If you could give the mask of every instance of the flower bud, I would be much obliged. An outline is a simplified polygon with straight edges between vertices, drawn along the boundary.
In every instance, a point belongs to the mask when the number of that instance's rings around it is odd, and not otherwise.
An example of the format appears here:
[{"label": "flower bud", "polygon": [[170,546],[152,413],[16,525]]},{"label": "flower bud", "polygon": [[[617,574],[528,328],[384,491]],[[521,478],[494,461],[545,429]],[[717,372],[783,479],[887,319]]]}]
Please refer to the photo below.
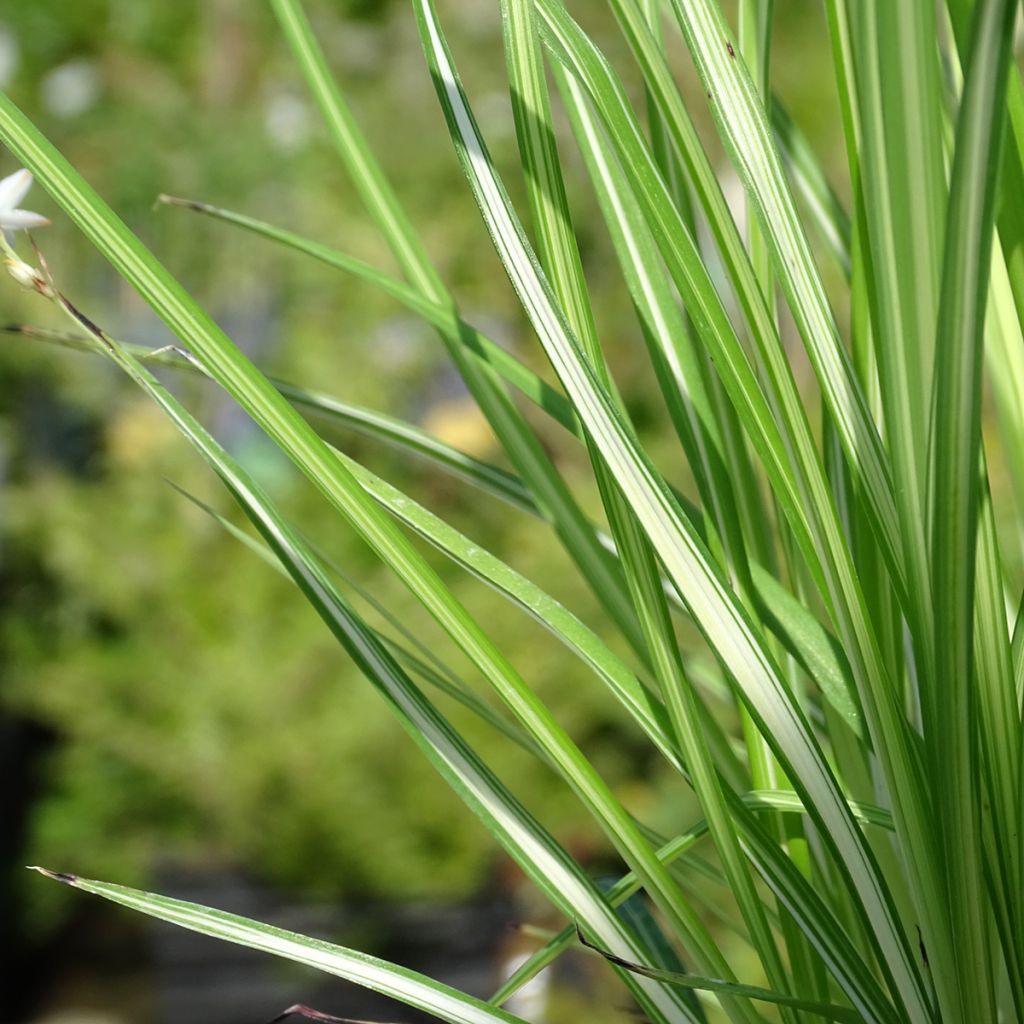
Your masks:
[{"label": "flower bud", "polygon": [[35,291],[46,297],[53,297],[53,292],[49,285],[38,270],[17,257],[4,259],[4,265],[12,278],[20,285],[27,290]]}]

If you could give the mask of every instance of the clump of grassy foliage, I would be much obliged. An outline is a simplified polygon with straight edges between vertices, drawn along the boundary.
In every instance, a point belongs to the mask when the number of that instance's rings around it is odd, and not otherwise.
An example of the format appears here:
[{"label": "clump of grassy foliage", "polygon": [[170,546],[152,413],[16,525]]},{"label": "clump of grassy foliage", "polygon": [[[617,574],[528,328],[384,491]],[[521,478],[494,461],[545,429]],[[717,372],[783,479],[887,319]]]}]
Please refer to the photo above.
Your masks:
[{"label": "clump of grassy foliage", "polygon": [[[443,445],[409,425],[269,380],[246,358],[7,98],[0,99],[0,135],[94,244],[176,333],[182,347],[160,357],[218,382],[421,602],[512,713],[509,719],[362,619],[329,567],[262,489],[149,371],[150,355],[115,340],[62,297],[46,271],[12,261],[20,279],[63,308],[76,332],[63,340],[102,351],[151,396],[223,481],[261,535],[253,544],[291,577],[429,759],[569,923],[489,1003],[344,948],[152,894],[62,874],[70,884],[184,926],[320,967],[453,1021],[512,1021],[501,1005],[515,989],[579,938],[603,952],[651,1021],[703,1020],[712,1007],[730,1020],[997,1021],[1024,1017],[1024,849],[1021,845],[1024,627],[1012,571],[1021,533],[998,529],[988,482],[1008,476],[1024,499],[1023,318],[1024,90],[1010,54],[1017,5],[1009,0],[868,4],[825,0],[853,197],[848,213],[828,188],[815,155],[770,93],[771,0],[741,0],[735,31],[714,0],[609,0],[646,89],[641,118],[614,69],[559,0],[501,0],[507,69],[525,187],[523,210],[515,210],[483,139],[432,0],[413,0],[428,67],[454,144],[491,241],[558,380],[552,386],[463,320],[344,100],[297,0],[270,4],[361,196],[402,270],[402,281],[285,230],[199,204],[185,204],[375,282],[432,324],[510,461],[510,472]],[[631,814],[501,648],[432,570],[410,532],[485,580],[549,628],[694,791],[705,817],[680,835],[663,840]],[[321,438],[299,412],[306,407],[351,420],[528,511],[555,534],[631,652],[623,657],[535,584]],[[556,140],[556,109],[567,118],[611,237],[660,391],[695,483],[696,499],[684,497],[647,450],[619,397],[580,260]],[[417,678],[453,694],[560,776],[618,852],[629,874],[604,891],[471,749]],[[666,61],[664,31],[681,30],[726,151],[745,189],[749,226],[743,238]],[[761,967],[756,986],[736,976],[680,867],[705,835],[731,900],[722,911],[747,940]],[[589,519],[509,389],[586,446],[605,522]],[[692,671],[693,633],[712,653],[737,714],[735,734],[714,714],[706,680]],[[808,238],[813,231],[841,270],[850,329],[841,330]],[[813,369],[813,394],[799,391],[782,337],[787,315]],[[614,907],[641,889],[658,915],[653,933]],[[1000,431],[981,443],[986,367]],[[665,970],[670,947],[693,973]]]}]

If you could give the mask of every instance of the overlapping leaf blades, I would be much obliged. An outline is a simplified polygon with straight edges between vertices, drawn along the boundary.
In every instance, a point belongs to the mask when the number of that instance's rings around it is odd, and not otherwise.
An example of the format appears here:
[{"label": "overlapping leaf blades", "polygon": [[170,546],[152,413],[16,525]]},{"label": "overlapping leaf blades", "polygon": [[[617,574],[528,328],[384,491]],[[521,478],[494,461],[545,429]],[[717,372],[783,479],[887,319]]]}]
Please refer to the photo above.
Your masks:
[{"label": "overlapping leaf blades", "polygon": [[[793,1024],[816,1012],[869,1021],[961,1023],[1024,1015],[1024,881],[1022,877],[1024,616],[1011,638],[1005,612],[1006,540],[993,507],[981,430],[983,347],[993,372],[1005,457],[1022,493],[1020,370],[1023,223],[1007,193],[1023,180],[1024,92],[1010,58],[1015,0],[948,0],[948,38],[929,4],[826,4],[854,199],[847,217],[797,128],[769,97],[770,3],[745,0],[736,37],[715,0],[667,0],[758,223],[745,246],[664,54],[657,0],[610,0],[649,97],[650,139],[612,67],[558,0],[502,0],[509,74],[537,255],[486,149],[432,0],[413,0],[431,75],[487,230],[563,391],[551,387],[464,322],[347,107],[297,0],[270,1],[353,179],[408,283],[305,239],[227,211],[198,207],[372,282],[434,325],[517,472],[470,459],[401,422],[264,379],[10,102],[0,99],[0,134],[109,260],[169,324],[195,359],[301,468],[466,653],[518,720],[504,732],[544,759],[571,786],[632,871],[606,898],[491,774],[405,674],[390,643],[360,621],[296,531],[125,347],[108,341],[106,351],[153,396],[215,468],[288,571],[441,772],[554,904],[620,961],[645,961],[644,942],[610,906],[642,886],[714,999],[733,1021],[758,1021],[766,998]],[[519,604],[568,645],[697,794],[708,820],[663,848],[631,817],[530,687],[430,568],[396,523],[402,523]],[[329,445],[287,404],[286,397],[397,444],[547,520],[637,657],[635,672],[569,611],[498,559]],[[622,410],[576,248],[543,61],[545,53],[613,241],[667,410],[696,482],[702,508],[682,506]],[[359,956],[320,945],[152,896],[76,879],[80,887],[192,927],[340,971],[454,1022],[510,1020],[499,1011],[382,964],[358,978]],[[773,992],[741,985],[669,862],[707,832]],[[613,540],[588,520],[505,387],[510,384],[587,445]],[[690,675],[665,594],[682,601],[747,715],[746,762],[736,756]],[[844,342],[783,169],[789,166],[813,220],[850,282],[851,347]],[[777,282],[809,356],[824,405],[823,444],[817,440],[782,343],[773,289]],[[647,1014],[659,1022],[701,1017],[664,972],[623,973]],[[752,809],[804,812],[809,834],[763,829]],[[868,833],[851,795],[891,807],[868,818],[893,825],[895,848]],[[571,925],[498,993],[495,1003],[572,941]],[[705,223],[727,279],[720,294],[694,230]],[[792,794],[742,795],[778,770]],[[766,882],[787,917],[768,905],[753,877]]]}]

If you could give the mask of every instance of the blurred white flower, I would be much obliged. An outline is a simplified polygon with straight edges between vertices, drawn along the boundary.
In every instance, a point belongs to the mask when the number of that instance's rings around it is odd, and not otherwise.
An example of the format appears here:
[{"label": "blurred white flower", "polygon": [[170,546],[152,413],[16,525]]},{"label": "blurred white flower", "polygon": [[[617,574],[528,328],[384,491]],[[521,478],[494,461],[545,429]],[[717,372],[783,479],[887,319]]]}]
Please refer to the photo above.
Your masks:
[{"label": "blurred white flower", "polygon": [[91,108],[99,100],[102,90],[100,71],[95,61],[83,58],[69,61],[55,68],[47,74],[40,84],[41,99],[48,111],[58,117],[66,119],[77,117]]},{"label": "blurred white flower", "polygon": [[301,147],[306,141],[311,133],[313,122],[311,111],[303,100],[289,92],[275,90],[266,97],[264,108],[264,119],[265,129],[270,140],[282,151],[293,151]]},{"label": "blurred white flower", "polygon": [[33,183],[33,175],[26,169],[21,169],[0,180],[0,227],[4,232],[45,226],[51,223],[48,219],[36,213],[16,208],[24,198]]},{"label": "blurred white flower", "polygon": [[17,42],[13,34],[6,26],[0,25],[0,88],[6,88],[13,76],[19,62],[19,50]]}]

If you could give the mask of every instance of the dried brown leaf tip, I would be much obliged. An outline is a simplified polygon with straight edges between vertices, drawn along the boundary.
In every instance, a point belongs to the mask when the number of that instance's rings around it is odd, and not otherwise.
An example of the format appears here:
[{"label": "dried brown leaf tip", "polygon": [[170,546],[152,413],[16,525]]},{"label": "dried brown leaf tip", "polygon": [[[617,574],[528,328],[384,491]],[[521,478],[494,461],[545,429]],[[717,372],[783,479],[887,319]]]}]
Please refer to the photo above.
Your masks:
[{"label": "dried brown leaf tip", "polygon": [[175,206],[181,207],[199,212],[208,212],[211,208],[208,204],[198,201],[171,195],[162,192],[156,199],[154,203],[154,208],[164,205]]},{"label": "dried brown leaf tip", "polygon": [[37,872],[48,878],[67,884],[72,885],[76,884],[79,880],[78,876],[69,873],[61,872],[55,872],[40,866],[31,865],[27,868]]}]

